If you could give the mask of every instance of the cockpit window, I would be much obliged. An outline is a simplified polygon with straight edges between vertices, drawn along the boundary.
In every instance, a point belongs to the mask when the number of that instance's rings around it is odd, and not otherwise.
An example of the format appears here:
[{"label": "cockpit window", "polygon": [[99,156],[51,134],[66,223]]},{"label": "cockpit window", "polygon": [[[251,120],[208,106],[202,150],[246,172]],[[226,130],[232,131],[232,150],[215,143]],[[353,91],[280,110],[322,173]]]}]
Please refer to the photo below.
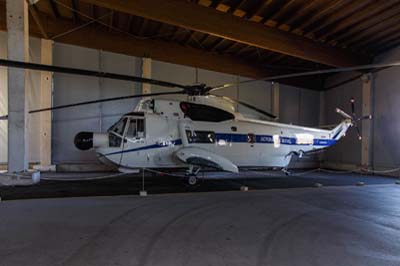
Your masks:
[{"label": "cockpit window", "polygon": [[145,134],[143,133],[145,132],[144,125],[144,119],[130,118],[129,127],[128,126],[126,137],[129,138],[143,138]]},{"label": "cockpit window", "polygon": [[113,125],[109,130],[110,131],[122,136],[124,132],[127,119],[125,118],[122,119]]},{"label": "cockpit window", "polygon": [[121,146],[122,138],[123,135],[125,130],[125,126],[127,121],[127,118],[123,118],[115,124],[108,130],[110,134],[109,135],[109,143],[110,147],[119,147]]}]

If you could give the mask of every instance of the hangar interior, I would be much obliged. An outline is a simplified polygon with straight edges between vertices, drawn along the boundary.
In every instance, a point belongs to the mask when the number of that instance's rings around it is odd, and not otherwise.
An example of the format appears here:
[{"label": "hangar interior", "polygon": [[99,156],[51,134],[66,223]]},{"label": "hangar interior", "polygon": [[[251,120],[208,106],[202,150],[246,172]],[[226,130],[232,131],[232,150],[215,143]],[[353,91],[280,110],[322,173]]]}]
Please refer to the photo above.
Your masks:
[{"label": "hangar interior", "polygon": [[[137,75],[143,75],[143,62],[151,56],[147,72],[153,78],[186,84],[203,83],[213,85],[235,82],[248,78],[264,78],[272,75],[324,69],[334,66],[348,66],[352,64],[392,62],[397,60],[397,5],[389,1],[384,3],[319,1],[304,3],[287,1],[198,1],[196,8],[217,10],[216,15],[232,16],[253,22],[247,27],[264,25],[286,33],[281,36],[298,42],[303,51],[293,51],[299,55],[293,55],[290,46],[285,53],[259,48],[261,40],[256,40],[253,45],[231,40],[229,34],[225,38],[205,33],[205,29],[193,30],[189,20],[187,28],[166,23],[169,18],[151,19],[155,14],[144,13],[142,17],[119,7],[94,1],[41,1],[29,6],[29,31],[31,36],[28,49],[30,61],[39,63],[46,59],[53,65]],[[315,167],[319,165],[332,167],[336,169],[363,167],[382,170],[395,168],[398,164],[396,129],[390,125],[397,122],[396,109],[396,67],[376,71],[363,78],[359,72],[329,75],[320,75],[280,81],[275,83],[259,81],[218,91],[219,94],[247,101],[262,109],[277,114],[280,122],[308,126],[318,126],[336,124],[341,118],[335,112],[336,107],[349,109],[348,101],[353,96],[357,101],[356,111],[365,114],[369,112],[374,116],[373,122],[364,121],[362,127],[363,141],[357,141],[353,131],[336,146],[328,150],[323,155],[292,161],[292,167]],[[41,165],[41,152],[47,161],[42,164],[59,166],[63,169],[74,164],[88,164],[91,170],[97,162],[93,152],[81,152],[70,143],[74,135],[81,130],[105,131],[119,116],[133,109],[138,100],[126,100],[117,105],[110,103],[79,107],[64,111],[52,111],[51,133],[47,139],[41,138],[41,125],[40,114],[30,115],[29,120],[27,144],[29,163]],[[52,77],[52,96],[48,99],[54,106],[79,101],[137,93],[143,90],[141,84],[98,78],[79,77],[55,73]],[[30,110],[41,106],[41,72],[31,70],[27,75],[27,97]],[[0,161],[2,168],[6,168],[8,155],[7,121],[0,122],[1,132],[1,146]],[[1,68],[1,114],[7,114],[7,68]],[[0,38],[2,59],[7,57],[7,33],[2,31]],[[4,0],[2,4],[2,29],[7,31],[5,17],[6,9]],[[321,56],[318,51],[307,51],[316,48],[339,56]],[[239,111],[257,116],[245,107],[239,106]],[[151,91],[167,91],[156,86],[151,86]],[[136,40],[138,44],[122,46],[130,40]],[[173,48],[179,48],[179,56],[172,53]],[[230,27],[227,21],[220,30]],[[308,47],[310,39],[316,47]],[[204,54],[204,60],[197,60]],[[380,137],[386,131],[384,140]],[[48,148],[41,150],[41,145]]]},{"label": "hangar interior", "polygon": [[[26,70],[0,65],[0,255],[7,265],[58,265],[105,265],[297,265],[400,265],[399,191],[400,177],[399,111],[400,59],[400,1],[342,0],[140,0],[130,1],[108,0],[0,0],[0,59],[140,77],[187,85],[204,84],[211,87],[226,84],[235,84],[214,93],[244,102],[278,117],[274,122],[316,128],[331,128],[343,120],[336,107],[352,115],[350,99],[355,99],[356,117],[372,115],[372,120],[353,121],[358,125],[361,138],[353,126],[335,145],[316,153],[292,157],[288,169],[294,173],[313,173],[303,177],[278,172],[278,179],[264,178],[264,170],[234,175],[239,181],[223,173],[228,181],[214,180],[193,188],[158,176],[147,184],[164,195],[150,195],[146,197],[94,197],[19,201],[10,199],[110,195],[145,192],[139,179],[117,179],[90,183],[91,176],[108,176],[116,168],[102,164],[93,149],[83,151],[74,146],[74,137],[81,131],[104,132],[124,115],[134,110],[141,98],[99,103],[29,114],[30,110],[135,94],[166,92],[174,89],[145,83],[44,71]],[[269,119],[253,108],[235,103],[235,109],[249,119]],[[33,173],[40,171],[43,179],[39,184],[27,182],[19,173]],[[64,224],[75,233],[69,234],[56,230]],[[65,243],[65,254],[55,246],[59,239]],[[281,76],[304,72],[320,72],[287,78]],[[159,97],[185,101],[187,95]],[[64,181],[65,173],[71,173],[71,183]],[[50,236],[47,242],[40,238],[43,233]],[[35,256],[43,247],[49,252]],[[158,188],[169,182],[168,189]],[[25,251],[24,242],[30,249]],[[314,251],[305,250],[306,245]]]}]

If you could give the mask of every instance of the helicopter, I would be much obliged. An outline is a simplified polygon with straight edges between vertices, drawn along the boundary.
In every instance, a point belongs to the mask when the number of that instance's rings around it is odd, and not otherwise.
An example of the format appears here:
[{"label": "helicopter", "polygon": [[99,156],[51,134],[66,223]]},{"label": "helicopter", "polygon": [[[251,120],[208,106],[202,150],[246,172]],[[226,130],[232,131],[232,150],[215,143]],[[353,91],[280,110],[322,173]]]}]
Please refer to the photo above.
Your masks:
[{"label": "helicopter", "polygon": [[343,121],[330,130],[292,125],[263,120],[247,118],[235,110],[233,102],[229,99],[212,95],[189,96],[185,101],[152,98],[141,100],[136,108],[131,112],[124,115],[104,133],[81,132],[76,135],[74,141],[76,147],[81,150],[94,149],[100,161],[106,164],[116,165],[121,172],[128,172],[132,169],[188,168],[187,173],[188,184],[193,185],[197,183],[197,175],[203,167],[235,173],[239,173],[239,168],[279,168],[288,174],[287,168],[293,155],[301,158],[306,153],[330,147],[342,138],[350,127],[355,126],[356,118],[337,108],[338,113],[344,117]]},{"label": "helicopter", "polygon": [[[188,184],[193,185],[198,182],[198,173],[203,169],[207,168],[234,173],[238,173],[241,168],[257,167],[279,169],[288,174],[287,168],[293,156],[301,157],[307,153],[328,148],[337,143],[346,133],[350,127],[355,127],[361,140],[361,136],[357,124],[360,120],[373,119],[371,115],[357,117],[355,113],[355,100],[351,99],[351,115],[338,108],[335,110],[344,119],[331,130],[280,123],[272,120],[277,117],[247,103],[210,93],[218,89],[230,87],[237,84],[225,84],[211,88],[204,84],[184,85],[146,78],[93,71],[4,60],[0,60],[0,65],[11,67],[28,69],[133,81],[180,89],[179,91],[140,94],[96,100],[34,110],[28,113],[36,113],[61,109],[108,101],[113,101],[131,98],[142,98],[137,106],[123,116],[105,132],[79,132],[74,139],[74,145],[81,150],[94,150],[102,163],[116,166],[120,172],[129,172],[139,169],[170,169],[185,168]],[[235,109],[235,104],[241,104],[271,119],[256,119],[246,117]],[[348,68],[317,71],[325,73],[387,67],[387,65],[372,65]],[[318,74],[312,71],[303,73],[297,73],[268,78],[262,80],[274,80],[291,77]],[[156,98],[165,95],[186,95],[186,100],[175,100]],[[7,119],[7,115],[0,118]]]}]

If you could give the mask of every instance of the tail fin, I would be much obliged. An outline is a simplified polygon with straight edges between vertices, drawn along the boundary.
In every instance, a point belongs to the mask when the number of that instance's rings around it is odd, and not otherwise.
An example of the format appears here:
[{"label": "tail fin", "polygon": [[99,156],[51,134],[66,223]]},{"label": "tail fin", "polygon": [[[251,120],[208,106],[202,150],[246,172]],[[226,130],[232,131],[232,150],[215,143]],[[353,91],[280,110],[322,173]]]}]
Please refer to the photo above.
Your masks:
[{"label": "tail fin", "polygon": [[347,119],[344,120],[334,128],[332,129],[330,133],[331,139],[338,140],[345,135],[347,131],[352,124],[351,120]]}]

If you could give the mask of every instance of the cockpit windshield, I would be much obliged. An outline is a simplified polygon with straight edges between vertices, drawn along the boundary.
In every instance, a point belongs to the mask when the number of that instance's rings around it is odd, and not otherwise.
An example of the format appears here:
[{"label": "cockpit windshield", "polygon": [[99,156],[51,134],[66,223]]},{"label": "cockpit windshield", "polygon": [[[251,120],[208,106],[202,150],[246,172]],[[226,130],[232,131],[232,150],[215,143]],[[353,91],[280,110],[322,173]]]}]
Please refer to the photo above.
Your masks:
[{"label": "cockpit windshield", "polygon": [[127,119],[128,118],[123,118],[120,120],[112,126],[111,125],[110,129],[107,131],[115,133],[122,136],[124,133],[126,123]]},{"label": "cockpit windshield", "polygon": [[127,120],[127,118],[123,118],[109,128],[108,132],[110,133],[109,136],[109,143],[110,147],[120,147],[122,142],[122,140],[124,133]]},{"label": "cockpit windshield", "polygon": [[142,139],[145,137],[145,120],[141,117],[124,117],[108,129],[109,135],[109,139],[110,147],[121,147],[122,139],[125,138],[132,141]]}]

